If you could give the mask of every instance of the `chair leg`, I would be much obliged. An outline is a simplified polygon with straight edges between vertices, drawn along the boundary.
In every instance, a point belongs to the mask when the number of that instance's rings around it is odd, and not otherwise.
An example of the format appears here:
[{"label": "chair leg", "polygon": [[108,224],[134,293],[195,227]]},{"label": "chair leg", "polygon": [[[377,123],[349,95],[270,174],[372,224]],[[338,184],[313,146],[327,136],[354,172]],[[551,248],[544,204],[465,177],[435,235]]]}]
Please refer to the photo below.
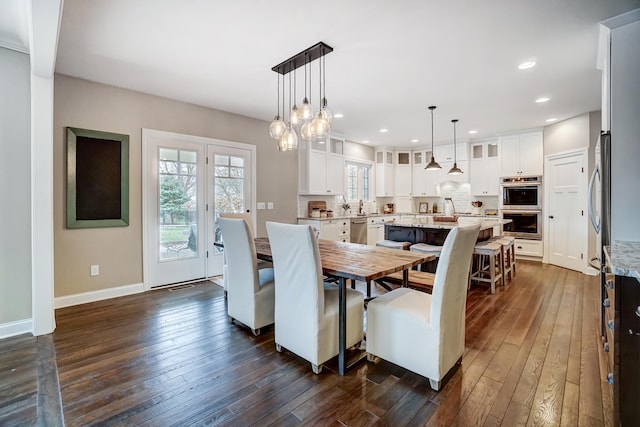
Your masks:
[{"label": "chair leg", "polygon": [[375,362],[376,356],[370,353],[367,353],[367,361],[370,362]]},{"label": "chair leg", "polygon": [[496,283],[495,274],[495,264],[496,260],[494,255],[490,255],[489,258],[490,278],[491,290],[491,294],[495,294],[495,281]]},{"label": "chair leg", "polygon": [[276,343],[275,346],[277,352],[280,353],[282,352],[282,346],[280,344]]},{"label": "chair leg", "polygon": [[322,365],[318,365],[312,364],[312,367],[313,373],[317,375],[321,373],[322,369]]},{"label": "chair leg", "polygon": [[255,329],[251,329],[253,335],[257,337],[258,336],[261,334],[261,329],[259,328]]}]

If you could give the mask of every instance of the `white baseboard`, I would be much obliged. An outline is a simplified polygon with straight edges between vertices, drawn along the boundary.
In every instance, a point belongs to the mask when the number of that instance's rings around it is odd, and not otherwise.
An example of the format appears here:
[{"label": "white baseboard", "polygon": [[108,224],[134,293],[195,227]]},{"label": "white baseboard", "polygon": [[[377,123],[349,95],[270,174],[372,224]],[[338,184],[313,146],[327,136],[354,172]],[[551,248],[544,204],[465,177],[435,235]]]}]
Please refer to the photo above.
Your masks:
[{"label": "white baseboard", "polygon": [[32,333],[33,327],[33,323],[31,318],[12,322],[0,324],[0,339],[6,338],[27,333]]},{"label": "white baseboard", "polygon": [[143,282],[142,283],[134,284],[94,291],[58,297],[54,299],[54,308],[56,309],[93,302],[113,298],[141,293],[145,291]]}]

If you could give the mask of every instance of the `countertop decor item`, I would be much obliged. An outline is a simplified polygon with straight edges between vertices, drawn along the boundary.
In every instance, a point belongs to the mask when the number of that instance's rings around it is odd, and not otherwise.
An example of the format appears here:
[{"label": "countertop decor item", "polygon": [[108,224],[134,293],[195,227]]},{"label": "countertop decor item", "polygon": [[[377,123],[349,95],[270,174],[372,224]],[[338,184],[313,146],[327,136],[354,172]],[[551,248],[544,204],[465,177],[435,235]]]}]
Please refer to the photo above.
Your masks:
[{"label": "countertop decor item", "polygon": [[428,213],[428,202],[420,202],[419,205],[419,213]]}]

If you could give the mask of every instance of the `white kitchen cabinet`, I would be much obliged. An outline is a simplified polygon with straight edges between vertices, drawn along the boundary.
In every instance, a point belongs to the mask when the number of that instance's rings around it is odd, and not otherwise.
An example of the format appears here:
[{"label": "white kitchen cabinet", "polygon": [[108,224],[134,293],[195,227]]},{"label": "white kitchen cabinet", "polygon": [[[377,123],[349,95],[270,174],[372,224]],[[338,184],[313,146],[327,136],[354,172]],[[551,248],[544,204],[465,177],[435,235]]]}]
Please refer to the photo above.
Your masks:
[{"label": "white kitchen cabinet", "polygon": [[468,160],[467,151],[467,143],[456,143],[456,151],[454,154],[453,144],[438,145],[434,147],[434,153],[435,158],[438,163],[442,164],[442,162],[452,162],[457,161],[458,163],[461,161]]},{"label": "white kitchen cabinet", "polygon": [[500,156],[499,143],[497,139],[472,143],[470,146],[470,154],[469,171],[471,194],[481,196],[495,196],[499,194],[500,162]]},{"label": "white kitchen cabinet", "polygon": [[395,176],[394,151],[386,149],[376,150],[375,157],[376,155],[376,197],[393,197],[395,193]]},{"label": "white kitchen cabinet", "polygon": [[412,152],[412,195],[415,197],[430,197],[437,196],[436,186],[437,176],[436,171],[428,171],[424,169],[431,159],[432,153],[430,150],[417,150]]},{"label": "white kitchen cabinet", "polygon": [[543,174],[543,135],[542,131],[537,131],[516,135],[512,135],[500,137],[501,163],[501,176],[534,176]]},{"label": "white kitchen cabinet", "polygon": [[541,240],[537,240],[515,239],[514,245],[515,249],[515,253],[516,257],[543,257],[543,243]]},{"label": "white kitchen cabinet", "polygon": [[382,216],[378,217],[371,217],[367,218],[367,245],[375,246],[378,241],[384,240],[384,226],[385,222],[393,222],[395,217],[387,217]]},{"label": "white kitchen cabinet", "polygon": [[298,224],[306,224],[310,225],[319,232],[319,238],[324,239],[345,242],[350,242],[350,219],[298,219]]},{"label": "white kitchen cabinet", "polygon": [[336,137],[330,137],[325,141],[313,141],[310,143],[303,143],[299,145],[299,194],[322,195],[337,195],[344,194],[344,158],[343,154],[344,144],[344,140]]},{"label": "white kitchen cabinet", "polygon": [[409,151],[395,151],[395,196],[411,196],[412,192],[412,166],[411,161],[412,153]]}]

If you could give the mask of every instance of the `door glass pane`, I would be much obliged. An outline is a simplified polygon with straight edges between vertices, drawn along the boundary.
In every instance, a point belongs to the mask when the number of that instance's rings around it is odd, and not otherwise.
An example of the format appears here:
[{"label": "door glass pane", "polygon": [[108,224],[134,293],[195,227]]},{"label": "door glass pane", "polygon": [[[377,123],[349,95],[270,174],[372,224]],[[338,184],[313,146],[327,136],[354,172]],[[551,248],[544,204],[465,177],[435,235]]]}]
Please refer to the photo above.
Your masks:
[{"label": "door glass pane", "polygon": [[422,152],[414,152],[414,165],[417,165],[422,164]]},{"label": "door glass pane", "polygon": [[491,144],[488,144],[488,157],[497,157],[498,155],[498,145],[495,143]]},{"label": "door glass pane", "polygon": [[408,151],[407,153],[401,152],[402,153],[398,153],[398,164],[409,165],[410,163],[410,159]]},{"label": "door glass pane", "polygon": [[188,258],[197,256],[197,208],[198,204],[197,195],[197,152],[185,150],[160,148],[158,165],[159,193],[159,260],[163,261],[181,258]]},{"label": "door glass pane", "polygon": [[215,229],[215,242],[221,242],[221,232],[217,222],[217,217],[222,213],[242,213],[247,211],[245,196],[245,160],[243,156],[223,155],[215,155],[214,183],[216,224]]}]

